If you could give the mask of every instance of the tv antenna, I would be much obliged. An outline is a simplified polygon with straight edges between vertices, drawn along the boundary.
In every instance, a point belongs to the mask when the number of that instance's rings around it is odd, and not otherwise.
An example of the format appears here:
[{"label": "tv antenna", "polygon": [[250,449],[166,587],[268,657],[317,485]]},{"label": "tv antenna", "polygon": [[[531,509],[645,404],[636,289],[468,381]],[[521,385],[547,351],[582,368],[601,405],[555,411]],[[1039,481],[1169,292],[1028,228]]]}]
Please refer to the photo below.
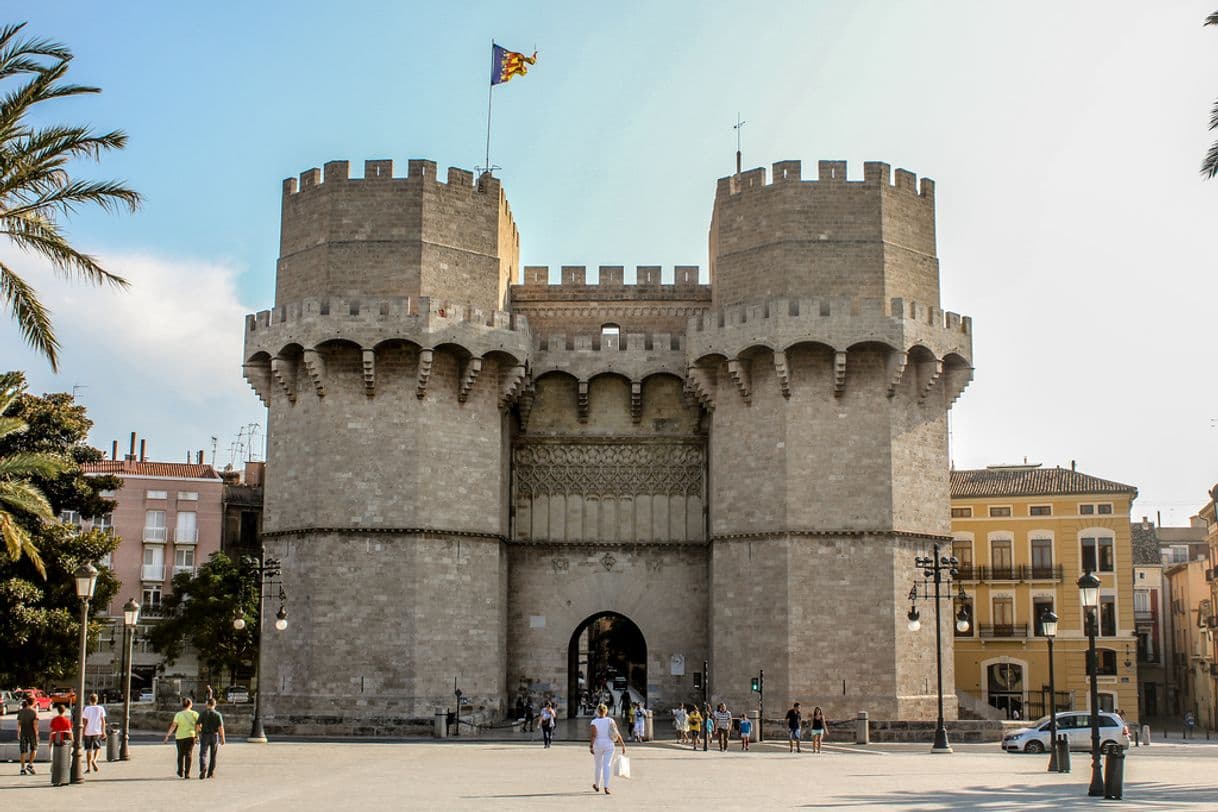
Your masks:
[{"label": "tv antenna", "polygon": [[736,174],[739,175],[742,170],[741,134],[742,128],[747,122],[741,119],[740,113],[738,111],[737,121],[733,128],[736,132],[737,140],[736,163]]}]

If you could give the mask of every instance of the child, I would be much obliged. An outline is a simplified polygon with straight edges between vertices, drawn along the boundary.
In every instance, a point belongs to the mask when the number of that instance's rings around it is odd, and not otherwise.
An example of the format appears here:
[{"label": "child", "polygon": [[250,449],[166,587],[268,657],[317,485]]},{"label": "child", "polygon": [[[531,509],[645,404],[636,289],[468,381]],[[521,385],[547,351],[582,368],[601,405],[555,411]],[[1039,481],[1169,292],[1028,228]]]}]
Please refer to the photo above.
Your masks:
[{"label": "child", "polygon": [[750,745],[752,725],[751,721],[746,714],[740,717],[739,725],[742,751],[750,751]]}]

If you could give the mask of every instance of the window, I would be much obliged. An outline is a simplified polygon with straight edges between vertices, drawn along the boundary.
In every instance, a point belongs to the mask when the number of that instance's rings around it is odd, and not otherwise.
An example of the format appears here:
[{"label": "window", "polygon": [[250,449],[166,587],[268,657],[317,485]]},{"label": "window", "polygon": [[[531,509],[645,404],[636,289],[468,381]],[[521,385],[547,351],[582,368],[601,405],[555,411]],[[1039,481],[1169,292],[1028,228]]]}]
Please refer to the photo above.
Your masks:
[{"label": "window", "polygon": [[141,579],[147,581],[164,581],[164,548],[158,544],[144,545],[143,552],[143,564],[141,574]]},{"label": "window", "polygon": [[1116,636],[1117,632],[1116,613],[1116,598],[1112,595],[1101,595],[1100,600],[1099,612],[1100,618],[1100,625],[1099,632],[1100,636]]},{"label": "window", "polygon": [[195,549],[192,547],[177,547],[174,552],[174,574],[184,573],[193,573],[195,566]]},{"label": "window", "polygon": [[1009,517],[1012,515],[1010,506],[991,506],[989,509],[989,517]]},{"label": "window", "polygon": [[93,519],[93,529],[104,532],[113,532],[113,525],[112,514],[108,513]]},{"label": "window", "polygon": [[1052,509],[1051,505],[1034,505],[1029,507],[1029,516],[1052,516]]},{"label": "window", "polygon": [[1149,590],[1140,589],[1134,591],[1133,595],[1134,601],[1134,612],[1140,614],[1149,614],[1151,611],[1150,594]]},{"label": "window", "polygon": [[1170,563],[1185,563],[1188,561],[1189,549],[1187,545],[1171,545]]},{"label": "window", "polygon": [[1113,507],[1111,503],[1097,504],[1097,510],[1098,514],[1103,515],[1111,515],[1113,511]]},{"label": "window", "polygon": [[98,559],[97,563],[108,568],[112,568],[112,553],[106,553]]},{"label": "window", "polygon": [[197,523],[197,514],[193,511],[179,511],[176,516],[175,543],[180,544],[192,544],[197,543],[198,538]]},{"label": "window", "polygon": [[1032,607],[1035,636],[1044,637],[1044,632],[1041,619],[1045,611],[1053,611],[1053,598],[1041,597],[1039,598],[1034,598]]},{"label": "window", "polygon": [[972,543],[968,541],[954,541],[952,549],[952,554],[959,562],[958,570],[961,578],[968,579],[973,577],[973,566]]},{"label": "window", "polygon": [[1012,540],[1008,539],[990,539],[990,554],[993,573],[992,578],[1013,580]]},{"label": "window", "polygon": [[117,490],[113,489],[108,489],[97,492],[99,496],[106,499],[113,499],[117,497]]},{"label": "window", "polygon": [[1082,550],[1082,567],[1084,571],[1101,572],[1114,572],[1114,540],[1110,537],[1096,537],[1085,537],[1081,538]]},{"label": "window", "polygon": [[150,609],[155,610],[159,609],[161,602],[161,586],[147,586],[143,588],[142,599],[141,614],[147,613]]},{"label": "window", "polygon": [[1031,544],[1032,578],[1051,578],[1053,574],[1053,543],[1051,538],[1032,538]]},{"label": "window", "polygon": [[81,527],[81,520],[79,512],[72,510],[62,510],[59,516],[60,520],[63,524],[72,526],[78,529]]},{"label": "window", "polygon": [[160,542],[166,541],[166,515],[164,510],[147,510],[143,535],[143,541]]},{"label": "window", "polygon": [[[1117,676],[1117,655],[1115,650],[1099,648],[1096,653],[1098,664],[1098,671],[1096,672],[1098,676]],[[1091,673],[1088,668],[1088,675]]]},{"label": "window", "polygon": [[1111,515],[1113,512],[1113,505],[1110,503],[1089,503],[1089,504],[1079,504],[1079,515]]},{"label": "window", "polygon": [[951,510],[951,518],[972,518],[972,507],[953,507]]},{"label": "window", "polygon": [[147,490],[145,496],[146,500],[163,500],[167,499],[167,491],[163,490]]},{"label": "window", "polygon": [[[1114,694],[1105,692],[1099,692],[1098,695],[1100,710],[1104,712],[1115,713],[1116,703]],[[1088,724],[1089,727],[1089,719]]]},{"label": "window", "polygon": [[180,501],[198,501],[198,492],[188,491],[179,491],[176,498]]},{"label": "window", "polygon": [[1007,596],[995,596],[992,600],[992,620],[995,627],[1009,627],[1013,626],[1014,620],[1014,601],[1013,597]]},{"label": "window", "polygon": [[620,327],[615,324],[604,324],[601,328],[601,349],[619,349],[621,337]]}]

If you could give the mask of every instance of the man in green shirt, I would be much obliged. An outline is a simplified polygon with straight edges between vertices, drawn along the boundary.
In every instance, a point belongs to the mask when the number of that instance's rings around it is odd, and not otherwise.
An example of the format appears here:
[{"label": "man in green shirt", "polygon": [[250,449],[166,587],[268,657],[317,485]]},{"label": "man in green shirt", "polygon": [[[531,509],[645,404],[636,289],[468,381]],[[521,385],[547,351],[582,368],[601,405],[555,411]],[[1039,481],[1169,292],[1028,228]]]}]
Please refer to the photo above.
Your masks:
[{"label": "man in green shirt", "polygon": [[182,704],[182,709],[176,714],[163,741],[168,742],[170,735],[175,735],[177,749],[177,773],[180,778],[189,779],[193,752],[197,734],[199,714],[192,709],[192,699],[183,697]]},{"label": "man in green shirt", "polygon": [[219,745],[225,744],[225,735],[222,716],[216,709],[216,702],[214,698],[209,698],[206,702],[205,710],[199,715],[198,728],[200,735],[200,748],[199,775],[200,779],[213,777]]}]

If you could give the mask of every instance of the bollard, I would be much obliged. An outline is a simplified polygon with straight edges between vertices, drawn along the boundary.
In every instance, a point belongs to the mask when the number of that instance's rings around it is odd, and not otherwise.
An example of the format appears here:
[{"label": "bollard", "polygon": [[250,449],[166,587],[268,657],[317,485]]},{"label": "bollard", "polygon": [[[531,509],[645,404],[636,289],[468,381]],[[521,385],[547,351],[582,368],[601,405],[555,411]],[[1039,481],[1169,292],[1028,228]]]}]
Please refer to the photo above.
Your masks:
[{"label": "bollard", "polygon": [[1064,734],[1060,734],[1056,745],[1059,750],[1058,764],[1060,773],[1071,773],[1070,755],[1068,737]]},{"label": "bollard", "polygon": [[1105,799],[1120,800],[1123,795],[1123,774],[1125,754],[1120,748],[1113,748],[1108,753],[1105,760],[1104,783]]},{"label": "bollard", "polygon": [[434,723],[433,736],[436,738],[447,738],[447,711],[443,708],[437,708],[434,717]]},{"label": "bollard", "polygon": [[761,719],[759,711],[749,711],[748,715],[753,725],[753,729],[752,742],[761,742],[762,740]]},{"label": "bollard", "polygon": [[71,744],[67,742],[56,743],[51,746],[51,768],[50,773],[52,786],[67,786],[70,780]]},{"label": "bollard", "polygon": [[1146,724],[1141,727],[1141,738],[1145,745],[1149,746],[1151,742],[1151,730],[1150,725]]},{"label": "bollard", "polygon": [[120,729],[119,725],[115,724],[110,726],[110,730],[106,742],[106,760],[110,762],[119,761],[119,749],[120,741],[119,733]]},{"label": "bollard", "polygon": [[868,712],[864,711],[858,711],[856,715],[855,743],[864,745],[869,744],[869,719]]},{"label": "bollard", "polygon": [[650,741],[654,740],[654,723],[653,718],[654,712],[649,709],[645,711],[644,735],[643,737],[645,741]]}]

